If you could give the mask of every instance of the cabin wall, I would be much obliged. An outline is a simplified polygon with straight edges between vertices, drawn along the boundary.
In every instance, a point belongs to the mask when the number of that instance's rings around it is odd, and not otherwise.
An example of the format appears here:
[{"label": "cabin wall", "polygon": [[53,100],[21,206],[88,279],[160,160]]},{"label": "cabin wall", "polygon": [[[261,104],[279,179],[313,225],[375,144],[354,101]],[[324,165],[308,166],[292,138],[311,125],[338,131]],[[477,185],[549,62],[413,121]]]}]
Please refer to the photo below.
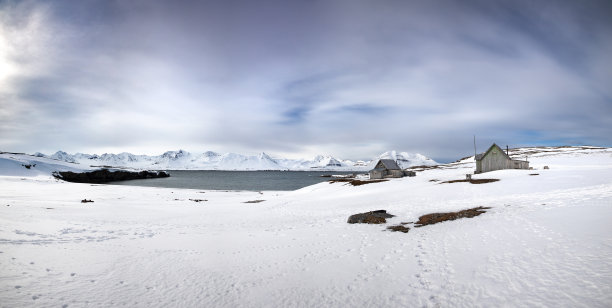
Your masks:
[{"label": "cabin wall", "polygon": [[484,172],[482,170],[482,163],[479,159],[477,162],[476,160],[476,170],[475,172],[476,174]]},{"label": "cabin wall", "polygon": [[508,168],[513,169],[529,169],[529,162],[527,161],[515,160],[511,160],[513,161],[509,161],[509,165]]},{"label": "cabin wall", "polygon": [[381,179],[383,178],[383,174],[382,170],[372,170],[369,172],[370,178],[371,179]]},{"label": "cabin wall", "polygon": [[487,172],[496,170],[507,169],[508,165],[511,161],[506,158],[506,156],[501,153],[496,149],[491,150],[481,161],[481,172]]},{"label": "cabin wall", "polygon": [[416,176],[416,172],[407,170],[403,170],[405,171],[403,172],[404,176],[407,176],[412,177]]},{"label": "cabin wall", "polygon": [[403,170],[387,170],[387,177],[399,178],[404,176],[404,174]]}]

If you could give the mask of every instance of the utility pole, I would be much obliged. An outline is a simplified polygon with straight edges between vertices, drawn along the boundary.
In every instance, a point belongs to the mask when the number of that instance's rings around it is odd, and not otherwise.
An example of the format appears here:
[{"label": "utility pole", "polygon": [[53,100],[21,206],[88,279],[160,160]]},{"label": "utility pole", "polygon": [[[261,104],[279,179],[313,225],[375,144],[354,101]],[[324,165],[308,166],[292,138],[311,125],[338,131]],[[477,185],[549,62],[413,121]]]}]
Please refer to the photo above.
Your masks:
[{"label": "utility pole", "polygon": [[476,146],[475,135],[472,137],[474,137],[473,139],[474,149],[474,153],[475,153],[474,155],[476,161],[476,154],[477,156],[476,150]]}]

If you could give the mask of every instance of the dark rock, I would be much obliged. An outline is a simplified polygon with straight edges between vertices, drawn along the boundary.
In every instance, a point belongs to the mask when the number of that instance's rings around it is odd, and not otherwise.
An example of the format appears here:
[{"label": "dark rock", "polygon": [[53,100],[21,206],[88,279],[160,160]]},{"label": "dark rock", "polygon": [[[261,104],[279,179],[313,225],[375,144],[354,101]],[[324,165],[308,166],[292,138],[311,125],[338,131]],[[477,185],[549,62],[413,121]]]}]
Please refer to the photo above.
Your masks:
[{"label": "dark rock", "polygon": [[91,203],[95,202],[92,200],[85,199],[81,200],[81,203]]},{"label": "dark rock", "polygon": [[386,218],[394,217],[395,216],[387,213],[386,214],[386,210],[375,210],[377,211],[372,211],[364,213],[355,214],[350,216],[347,221],[349,224],[360,223],[375,224],[379,224],[386,223]]},{"label": "dark rock", "polygon": [[337,179],[329,180],[329,183],[346,182],[351,185],[354,186],[359,186],[367,184],[376,183],[378,183],[388,181],[387,179],[371,180],[359,180],[351,178],[335,178]]},{"label": "dark rock", "polygon": [[57,171],[52,174],[55,178],[70,182],[83,183],[103,183],[115,181],[119,181],[139,179],[160,178],[168,177],[170,176],[167,172],[161,171],[141,171],[137,172],[133,171],[117,170],[102,169],[89,172],[78,173],[67,171],[65,172]]},{"label": "dark rock", "polygon": [[391,226],[387,227],[387,229],[395,232],[399,232],[408,233],[410,229],[410,228],[404,226],[400,224],[400,225]]},{"label": "dark rock", "polygon": [[472,184],[482,184],[495,182],[500,180],[498,179],[465,179],[463,180],[452,180],[448,181],[440,182],[440,184],[453,183],[468,182]]}]

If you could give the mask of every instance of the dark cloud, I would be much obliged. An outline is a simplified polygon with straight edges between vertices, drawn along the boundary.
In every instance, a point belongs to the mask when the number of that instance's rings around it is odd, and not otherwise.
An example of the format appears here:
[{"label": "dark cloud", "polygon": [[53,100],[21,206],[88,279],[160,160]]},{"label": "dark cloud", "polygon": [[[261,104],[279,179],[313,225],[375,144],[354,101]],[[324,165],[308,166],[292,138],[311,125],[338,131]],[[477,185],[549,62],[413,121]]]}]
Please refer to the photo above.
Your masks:
[{"label": "dark cloud", "polygon": [[125,151],[155,153],[179,147],[197,151],[266,151],[305,157],[320,152],[363,159],[392,148],[423,153],[445,161],[471,154],[473,134],[484,145],[492,141],[513,146],[541,144],[581,144],[610,145],[612,114],[612,6],[607,1],[553,2],[507,1],[249,1],[7,1],[0,3],[0,61],[4,68],[0,76],[0,148],[28,152],[61,149],[80,152]]}]

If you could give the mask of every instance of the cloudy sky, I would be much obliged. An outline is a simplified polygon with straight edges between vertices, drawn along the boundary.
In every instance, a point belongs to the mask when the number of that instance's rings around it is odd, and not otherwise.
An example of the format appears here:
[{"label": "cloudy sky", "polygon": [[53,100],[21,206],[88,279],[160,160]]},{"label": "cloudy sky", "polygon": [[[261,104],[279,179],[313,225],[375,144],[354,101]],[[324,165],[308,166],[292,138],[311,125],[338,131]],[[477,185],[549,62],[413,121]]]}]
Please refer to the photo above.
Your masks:
[{"label": "cloudy sky", "polygon": [[308,158],[320,152],[353,159],[369,158],[390,149],[421,153],[445,162],[473,153],[472,139],[475,134],[480,151],[494,141],[503,146],[586,144],[612,147],[612,5],[610,1],[214,1],[0,1],[0,150],[50,153],[60,149],[70,152],[100,153],[129,151],[138,154],[159,154],[170,149],[248,153],[265,152],[283,156]]}]

